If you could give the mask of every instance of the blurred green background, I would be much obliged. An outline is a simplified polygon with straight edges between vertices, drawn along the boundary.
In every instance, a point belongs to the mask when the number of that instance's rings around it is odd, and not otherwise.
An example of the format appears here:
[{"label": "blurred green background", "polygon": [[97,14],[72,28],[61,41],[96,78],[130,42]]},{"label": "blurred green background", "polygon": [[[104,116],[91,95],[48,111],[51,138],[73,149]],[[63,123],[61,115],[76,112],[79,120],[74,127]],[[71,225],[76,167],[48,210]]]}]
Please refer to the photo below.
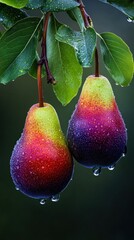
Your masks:
[{"label": "blurred green background", "polygon": [[[32,104],[37,103],[37,83],[27,75],[20,78],[6,86],[0,85],[0,240],[8,240],[12,239],[17,240],[35,240],[39,239],[48,240],[134,240],[134,143],[134,109],[133,105],[134,99],[134,81],[128,88],[123,88],[116,86],[104,68],[101,60],[101,73],[109,78],[113,87],[118,105],[122,113],[128,129],[128,151],[127,156],[118,163],[114,171],[103,170],[101,175],[98,177],[93,176],[92,171],[81,166],[75,162],[75,171],[73,180],[67,188],[61,195],[60,201],[56,203],[48,202],[43,206],[36,200],[28,198],[15,189],[10,176],[9,167],[9,163],[12,150],[23,129],[24,124],[27,112]],[[128,23],[126,16],[117,10],[110,6],[102,3],[97,0],[91,1],[85,0],[86,9],[90,14],[94,22],[95,27],[98,32],[111,31],[122,37],[130,47],[132,52],[134,52],[134,27],[133,23]],[[66,107],[62,107],[54,95],[51,86],[46,84],[44,80],[44,96],[45,100],[53,105],[56,109],[60,119],[62,128],[65,134],[67,129],[68,121],[77,102],[79,95]],[[83,81],[87,75],[92,74],[93,69],[85,69],[83,79]],[[59,19],[69,23],[65,14],[59,14]]]}]

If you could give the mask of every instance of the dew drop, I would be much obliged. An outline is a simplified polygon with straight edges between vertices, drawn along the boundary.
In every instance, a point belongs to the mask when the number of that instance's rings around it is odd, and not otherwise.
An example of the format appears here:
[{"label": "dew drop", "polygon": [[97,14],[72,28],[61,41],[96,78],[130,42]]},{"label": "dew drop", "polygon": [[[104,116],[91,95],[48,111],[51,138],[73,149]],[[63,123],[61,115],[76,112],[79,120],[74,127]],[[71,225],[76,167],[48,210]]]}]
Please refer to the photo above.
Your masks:
[{"label": "dew drop", "polygon": [[18,191],[19,191],[19,189],[16,185],[15,189]]},{"label": "dew drop", "polygon": [[95,176],[99,176],[101,172],[101,167],[97,167],[99,168],[93,168],[93,175]]},{"label": "dew drop", "polygon": [[128,22],[133,23],[134,23],[134,20],[128,17],[127,20]]},{"label": "dew drop", "polygon": [[122,157],[125,157],[127,155],[124,153],[123,152]]},{"label": "dew drop", "polygon": [[41,199],[40,202],[41,205],[45,205],[46,201],[45,199]]},{"label": "dew drop", "polygon": [[124,153],[126,156],[127,152],[127,146],[125,146]]},{"label": "dew drop", "polygon": [[58,194],[54,196],[52,196],[51,201],[54,202],[58,202],[60,198],[60,195]]},{"label": "dew drop", "polygon": [[110,166],[109,165],[108,170],[113,171],[115,168],[115,164]]}]

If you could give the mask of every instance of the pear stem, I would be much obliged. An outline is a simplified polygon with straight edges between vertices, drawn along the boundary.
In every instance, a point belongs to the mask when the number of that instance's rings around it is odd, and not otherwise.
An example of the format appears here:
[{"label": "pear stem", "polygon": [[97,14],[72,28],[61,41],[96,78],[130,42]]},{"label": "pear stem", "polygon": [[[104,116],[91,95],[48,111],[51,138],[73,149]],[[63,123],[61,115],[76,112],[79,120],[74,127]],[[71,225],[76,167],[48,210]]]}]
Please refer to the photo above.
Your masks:
[{"label": "pear stem", "polygon": [[100,76],[99,71],[99,59],[98,50],[96,46],[95,51],[95,77],[99,77]]},{"label": "pear stem", "polygon": [[39,107],[43,107],[44,106],[43,103],[43,98],[42,81],[42,69],[43,65],[45,66],[47,77],[47,82],[50,83],[55,84],[56,82],[51,72],[48,64],[47,53],[46,41],[47,37],[47,30],[48,26],[49,18],[51,14],[49,11],[45,16],[44,25],[42,40],[41,45],[42,50],[40,59],[38,63],[37,73],[38,89],[39,106]]},{"label": "pear stem", "polygon": [[42,65],[40,64],[38,64],[37,74],[38,86],[38,91],[39,103],[39,107],[43,107],[44,106],[43,103],[43,98],[42,83],[41,75],[42,69]]}]

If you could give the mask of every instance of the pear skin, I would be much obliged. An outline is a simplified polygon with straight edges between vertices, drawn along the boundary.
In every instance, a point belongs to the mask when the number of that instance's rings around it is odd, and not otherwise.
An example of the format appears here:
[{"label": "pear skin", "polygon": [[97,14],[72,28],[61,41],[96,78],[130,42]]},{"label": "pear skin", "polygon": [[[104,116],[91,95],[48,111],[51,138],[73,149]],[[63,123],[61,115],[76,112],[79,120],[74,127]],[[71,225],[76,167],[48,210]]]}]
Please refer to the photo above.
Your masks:
[{"label": "pear skin", "polygon": [[102,76],[98,77],[93,76],[89,76],[84,83],[83,87],[78,103],[72,116],[69,122],[68,130],[67,135],[68,141],[68,145],[72,154],[77,161],[81,164],[89,168],[109,167],[115,164],[124,154],[126,150],[127,138],[127,131],[123,119],[116,103],[113,91],[108,79]]},{"label": "pear skin", "polygon": [[59,120],[56,112],[52,106],[44,102],[44,107],[39,108],[37,104],[33,105],[28,112],[23,132],[20,138],[17,142],[12,153],[10,164],[10,168],[11,176],[16,187],[18,189],[23,193],[33,198],[42,199],[42,198],[46,199],[51,198],[56,195],[63,191],[68,184],[72,176],[73,170],[73,163],[71,155],[66,144],[65,139],[61,130]]}]

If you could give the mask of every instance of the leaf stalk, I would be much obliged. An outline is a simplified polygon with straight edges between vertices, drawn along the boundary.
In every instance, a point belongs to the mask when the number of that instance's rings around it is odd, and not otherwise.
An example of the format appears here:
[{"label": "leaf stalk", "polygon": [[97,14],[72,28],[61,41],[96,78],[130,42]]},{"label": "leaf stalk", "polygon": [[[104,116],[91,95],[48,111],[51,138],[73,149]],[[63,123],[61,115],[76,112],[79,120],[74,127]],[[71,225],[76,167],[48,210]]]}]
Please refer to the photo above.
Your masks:
[{"label": "leaf stalk", "polygon": [[41,55],[40,59],[38,63],[37,75],[38,87],[39,104],[39,107],[43,107],[43,98],[42,81],[42,69],[43,65],[45,66],[47,77],[47,83],[55,84],[56,82],[50,70],[47,57],[47,42],[46,44],[47,38],[47,31],[49,19],[51,15],[51,12],[47,12],[49,13],[46,13],[44,23],[42,39],[41,45],[42,51],[41,50]]},{"label": "leaf stalk", "polygon": [[83,0],[77,0],[80,5],[79,6],[81,12],[84,22],[86,28],[90,27],[91,25],[92,27],[92,19],[91,18],[87,13],[85,9],[85,7],[82,1]]},{"label": "leaf stalk", "polygon": [[[86,28],[91,27],[89,26],[93,26],[92,20],[88,14],[87,13],[85,9],[85,7],[82,1],[83,0],[77,0],[80,5],[79,7],[84,21],[85,27]],[[96,46],[95,53],[95,77],[99,77],[100,73],[99,75],[99,59],[98,50]]]}]

